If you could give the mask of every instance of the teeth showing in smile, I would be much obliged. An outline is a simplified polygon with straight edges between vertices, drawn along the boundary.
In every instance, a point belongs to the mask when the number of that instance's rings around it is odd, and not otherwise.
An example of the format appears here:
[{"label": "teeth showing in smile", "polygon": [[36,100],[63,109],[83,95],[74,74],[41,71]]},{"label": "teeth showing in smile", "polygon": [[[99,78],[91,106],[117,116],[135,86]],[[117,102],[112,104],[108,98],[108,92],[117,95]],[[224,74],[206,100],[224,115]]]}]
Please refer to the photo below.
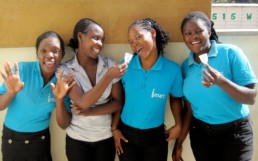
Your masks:
[{"label": "teeth showing in smile", "polygon": [[46,65],[54,65],[54,62],[45,62]]},{"label": "teeth showing in smile", "polygon": [[93,48],[93,51],[98,54],[100,51],[99,49],[95,48]]},{"label": "teeth showing in smile", "polygon": [[193,44],[191,45],[197,44],[200,42],[198,41],[199,42],[196,41],[191,43]]},{"label": "teeth showing in smile", "polygon": [[136,52],[139,52],[142,48],[141,47],[137,49]]}]

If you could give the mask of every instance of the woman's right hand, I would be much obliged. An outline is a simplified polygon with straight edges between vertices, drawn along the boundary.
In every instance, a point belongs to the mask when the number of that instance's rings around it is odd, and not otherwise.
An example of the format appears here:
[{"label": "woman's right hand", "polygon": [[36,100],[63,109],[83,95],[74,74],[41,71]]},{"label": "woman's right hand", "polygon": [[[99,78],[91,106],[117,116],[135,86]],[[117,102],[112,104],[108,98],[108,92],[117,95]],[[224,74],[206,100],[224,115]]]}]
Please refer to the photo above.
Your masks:
[{"label": "woman's right hand", "polygon": [[11,67],[9,63],[10,62],[5,62],[4,65],[4,67],[6,75],[1,71],[0,72],[1,76],[3,79],[5,83],[7,91],[10,94],[15,95],[20,91],[21,91],[24,85],[24,82],[21,82],[19,73],[18,64],[16,63],[14,63],[14,67],[15,71],[13,73]]},{"label": "woman's right hand", "polygon": [[124,63],[122,64],[117,64],[111,67],[108,71],[108,75],[112,78],[114,79],[115,78],[119,78],[124,75],[127,70],[128,64],[129,63]]}]

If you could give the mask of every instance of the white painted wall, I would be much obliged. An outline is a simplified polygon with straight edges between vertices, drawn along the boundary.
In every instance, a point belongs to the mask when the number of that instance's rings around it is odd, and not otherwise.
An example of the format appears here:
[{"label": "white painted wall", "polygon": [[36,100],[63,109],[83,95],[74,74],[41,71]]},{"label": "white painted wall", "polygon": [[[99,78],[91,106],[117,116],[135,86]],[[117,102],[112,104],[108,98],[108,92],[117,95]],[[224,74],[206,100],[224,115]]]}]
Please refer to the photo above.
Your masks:
[{"label": "white painted wall", "polygon": [[[258,60],[258,36],[240,36],[233,36],[233,34],[229,36],[221,36],[220,39],[223,43],[229,43],[237,45],[244,51],[249,59],[257,77],[258,75],[258,63],[254,60]],[[55,116],[55,110],[53,113],[50,127],[51,131],[52,139],[52,155],[54,161],[67,161],[65,153],[65,131],[58,127],[56,123]],[[36,60],[35,50],[33,46],[29,48],[0,48],[0,69],[3,70],[3,63],[6,61],[10,61],[11,63],[15,61],[29,61]],[[165,56],[181,64],[188,54],[188,50],[182,41],[178,43],[170,43],[165,50]],[[117,60],[122,60],[124,52],[130,52],[131,50],[129,45],[125,44],[109,44],[105,46],[103,54]],[[258,96],[255,105],[250,106],[252,119],[254,124],[254,155],[253,160],[258,160],[258,123],[258,117],[254,117],[258,114],[258,107],[257,109],[258,101]],[[184,144],[184,149],[183,156],[185,161],[194,161],[191,149],[189,143],[189,139],[187,139]],[[173,125],[173,120],[172,115],[168,107],[167,109],[166,116],[166,125],[169,126]],[[169,143],[169,150],[168,161],[172,161],[171,156],[172,148],[174,143],[173,141]],[[73,55],[70,49],[67,47],[67,52],[64,60],[69,59]],[[5,116],[6,111],[0,111],[0,124],[2,124]],[[4,82],[0,77],[0,83]],[[2,131],[2,126],[0,126],[0,130]],[[0,159],[2,156],[0,152]],[[1,131],[0,134],[1,137]],[[118,161],[118,159],[115,160]]]}]

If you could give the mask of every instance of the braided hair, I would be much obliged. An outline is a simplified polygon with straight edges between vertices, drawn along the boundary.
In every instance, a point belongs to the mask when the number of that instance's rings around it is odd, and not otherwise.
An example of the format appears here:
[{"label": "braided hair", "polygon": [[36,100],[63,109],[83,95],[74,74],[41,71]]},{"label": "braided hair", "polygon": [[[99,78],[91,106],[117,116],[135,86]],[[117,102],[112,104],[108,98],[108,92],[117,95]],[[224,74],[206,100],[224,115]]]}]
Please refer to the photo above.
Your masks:
[{"label": "braided hair", "polygon": [[195,11],[197,12],[190,12],[183,20],[181,24],[181,31],[183,34],[183,29],[185,25],[188,21],[196,19],[195,20],[201,19],[207,27],[211,32],[210,40],[215,40],[217,44],[218,43],[222,43],[218,40],[218,36],[214,28],[214,22],[209,19],[203,12]]},{"label": "braided hair", "polygon": [[68,46],[71,47],[75,53],[78,48],[78,37],[77,39],[78,32],[81,32],[86,34],[91,26],[94,25],[100,26],[101,27],[98,23],[93,20],[89,18],[84,18],[80,20],[76,23],[73,33],[73,38],[71,38],[69,43]]},{"label": "braided hair", "polygon": [[165,47],[168,43],[169,39],[169,34],[154,20],[150,18],[146,18],[144,19],[138,20],[132,23],[129,27],[129,29],[134,26],[137,26],[142,28],[143,29],[147,30],[151,30],[152,27],[156,32],[156,41],[158,52],[159,53],[163,53],[163,51]]}]

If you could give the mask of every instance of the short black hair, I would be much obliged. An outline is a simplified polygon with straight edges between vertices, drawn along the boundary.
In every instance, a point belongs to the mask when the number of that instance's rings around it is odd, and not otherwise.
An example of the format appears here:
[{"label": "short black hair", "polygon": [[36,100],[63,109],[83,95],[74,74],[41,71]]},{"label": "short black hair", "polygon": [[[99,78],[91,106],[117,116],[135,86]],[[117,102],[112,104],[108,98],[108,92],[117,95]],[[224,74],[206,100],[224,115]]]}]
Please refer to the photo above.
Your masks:
[{"label": "short black hair", "polygon": [[63,56],[65,53],[65,49],[64,42],[61,36],[57,33],[53,31],[48,31],[43,33],[37,38],[35,48],[36,46],[36,51],[38,51],[39,46],[42,41],[43,40],[50,37],[53,37],[58,39],[60,43],[61,49]]},{"label": "short black hair", "polygon": [[76,24],[74,28],[73,34],[73,38],[71,38],[69,43],[68,46],[72,48],[75,52],[76,49],[78,49],[78,37],[77,39],[78,32],[87,33],[89,28],[90,28],[91,25],[96,25],[102,28],[98,23],[93,20],[89,18],[84,18],[80,20],[76,23]]}]

